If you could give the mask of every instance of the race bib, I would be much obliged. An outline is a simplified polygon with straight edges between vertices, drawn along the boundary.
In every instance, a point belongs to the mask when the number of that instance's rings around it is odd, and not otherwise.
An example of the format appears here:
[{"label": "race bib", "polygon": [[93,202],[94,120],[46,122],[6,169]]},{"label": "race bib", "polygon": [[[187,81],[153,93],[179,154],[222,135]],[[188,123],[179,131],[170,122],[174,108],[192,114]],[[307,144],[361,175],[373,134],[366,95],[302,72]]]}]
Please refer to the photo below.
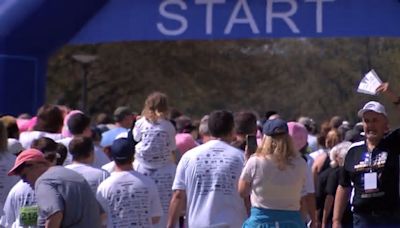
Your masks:
[{"label": "race bib", "polygon": [[373,172],[369,173],[365,173],[364,176],[364,190],[370,190],[377,189],[377,174],[376,172]]},{"label": "race bib", "polygon": [[20,211],[20,222],[21,226],[35,226],[37,225],[38,215],[38,206],[31,206],[29,207],[22,207]]}]

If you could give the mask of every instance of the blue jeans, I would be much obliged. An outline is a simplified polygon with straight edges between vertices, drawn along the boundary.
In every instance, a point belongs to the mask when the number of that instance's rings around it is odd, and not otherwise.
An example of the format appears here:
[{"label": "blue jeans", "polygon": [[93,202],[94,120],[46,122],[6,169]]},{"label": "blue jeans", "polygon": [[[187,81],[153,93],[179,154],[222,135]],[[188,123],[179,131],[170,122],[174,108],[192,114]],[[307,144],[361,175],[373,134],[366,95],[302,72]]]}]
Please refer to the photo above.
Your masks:
[{"label": "blue jeans", "polygon": [[276,227],[283,228],[305,228],[305,225],[301,218],[300,211],[278,210],[259,208],[255,208],[254,206],[251,210],[251,214],[249,218],[245,222],[242,227],[245,228],[278,228]]}]

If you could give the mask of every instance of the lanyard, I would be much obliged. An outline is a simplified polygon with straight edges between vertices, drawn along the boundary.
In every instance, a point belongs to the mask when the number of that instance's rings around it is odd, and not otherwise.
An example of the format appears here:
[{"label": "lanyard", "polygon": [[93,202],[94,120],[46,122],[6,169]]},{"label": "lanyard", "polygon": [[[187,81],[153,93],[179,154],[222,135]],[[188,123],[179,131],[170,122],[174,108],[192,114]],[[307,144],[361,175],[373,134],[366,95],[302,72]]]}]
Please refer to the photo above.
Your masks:
[{"label": "lanyard", "polygon": [[367,153],[368,161],[369,171],[371,174],[372,170],[372,151],[368,151]]}]

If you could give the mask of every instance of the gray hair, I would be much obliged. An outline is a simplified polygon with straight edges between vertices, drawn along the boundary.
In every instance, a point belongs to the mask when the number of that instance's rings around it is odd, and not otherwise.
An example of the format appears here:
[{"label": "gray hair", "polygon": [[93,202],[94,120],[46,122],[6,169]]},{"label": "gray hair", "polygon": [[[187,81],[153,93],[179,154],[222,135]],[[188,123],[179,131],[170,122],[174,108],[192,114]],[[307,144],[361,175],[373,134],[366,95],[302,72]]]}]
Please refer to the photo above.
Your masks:
[{"label": "gray hair", "polygon": [[203,116],[200,122],[199,127],[199,133],[201,136],[206,135],[206,136],[211,135],[208,127],[208,123],[209,115],[204,115],[206,116]]},{"label": "gray hair", "polygon": [[329,155],[331,161],[330,164],[331,167],[334,168],[338,166],[343,166],[345,158],[349,149],[352,144],[351,142],[345,141],[336,145],[330,150]]}]

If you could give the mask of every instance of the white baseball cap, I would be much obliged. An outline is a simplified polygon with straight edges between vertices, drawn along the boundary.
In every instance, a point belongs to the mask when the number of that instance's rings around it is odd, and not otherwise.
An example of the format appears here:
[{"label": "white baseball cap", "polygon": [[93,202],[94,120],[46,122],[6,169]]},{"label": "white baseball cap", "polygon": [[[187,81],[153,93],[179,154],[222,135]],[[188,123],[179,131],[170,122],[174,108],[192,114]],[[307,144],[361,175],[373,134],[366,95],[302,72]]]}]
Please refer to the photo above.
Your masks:
[{"label": "white baseball cap", "polygon": [[384,106],[378,102],[374,101],[369,101],[369,102],[365,104],[363,108],[358,111],[358,115],[361,119],[363,117],[364,113],[368,111],[372,111],[377,113],[382,114],[386,117],[387,117],[387,114]]}]

